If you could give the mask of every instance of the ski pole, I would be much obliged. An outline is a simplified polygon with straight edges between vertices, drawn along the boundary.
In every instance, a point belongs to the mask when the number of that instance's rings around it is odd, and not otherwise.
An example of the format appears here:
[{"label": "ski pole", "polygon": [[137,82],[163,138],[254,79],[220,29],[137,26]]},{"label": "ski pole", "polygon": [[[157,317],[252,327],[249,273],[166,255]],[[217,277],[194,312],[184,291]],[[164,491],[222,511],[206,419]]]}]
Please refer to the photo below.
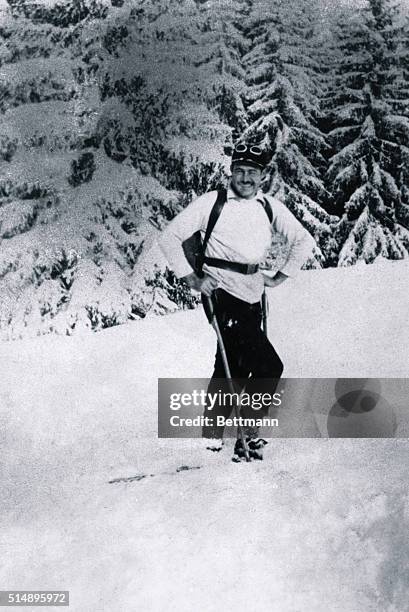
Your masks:
[{"label": "ski pole", "polygon": [[[234,394],[235,392],[230,369],[224,344],[216,316],[214,310],[213,303],[211,297],[202,294],[202,301],[205,312],[209,322],[215,330],[220,349],[225,372],[229,387],[230,393]],[[235,415],[238,421],[237,430],[238,436],[241,441],[246,461],[246,462],[250,462],[250,456],[248,446],[241,426],[239,420],[240,417],[238,405],[236,402],[234,405]]]},{"label": "ski pole", "polygon": [[267,324],[268,316],[268,303],[265,288],[262,295],[261,304],[262,302],[262,325],[263,331],[266,337],[268,336],[268,322]]}]

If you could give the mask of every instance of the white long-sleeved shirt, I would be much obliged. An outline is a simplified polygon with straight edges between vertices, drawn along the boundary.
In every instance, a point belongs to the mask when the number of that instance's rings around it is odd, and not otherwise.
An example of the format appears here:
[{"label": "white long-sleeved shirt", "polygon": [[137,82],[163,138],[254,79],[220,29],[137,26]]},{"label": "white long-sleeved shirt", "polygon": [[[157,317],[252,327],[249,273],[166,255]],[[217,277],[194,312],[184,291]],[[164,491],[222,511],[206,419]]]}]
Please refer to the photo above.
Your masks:
[{"label": "white long-sleeved shirt", "polygon": [[[271,243],[272,234],[277,232],[283,235],[289,244],[289,256],[280,271],[289,276],[294,276],[312,252],[316,242],[287,208],[277,199],[259,192],[251,199],[240,198],[230,188],[227,193],[227,200],[211,234],[206,250],[206,256],[243,263],[258,264],[264,260]],[[217,197],[217,191],[211,191],[197,198],[175,217],[163,231],[159,244],[176,276],[180,278],[192,273],[192,269],[184,254],[182,243],[194,233],[200,229],[203,240],[211,211]],[[264,286],[264,281],[261,272],[247,275],[232,271],[204,265],[203,270],[218,281],[218,286],[234,296],[249,303],[255,303],[260,301]],[[260,200],[267,197],[274,215],[271,224]]]}]

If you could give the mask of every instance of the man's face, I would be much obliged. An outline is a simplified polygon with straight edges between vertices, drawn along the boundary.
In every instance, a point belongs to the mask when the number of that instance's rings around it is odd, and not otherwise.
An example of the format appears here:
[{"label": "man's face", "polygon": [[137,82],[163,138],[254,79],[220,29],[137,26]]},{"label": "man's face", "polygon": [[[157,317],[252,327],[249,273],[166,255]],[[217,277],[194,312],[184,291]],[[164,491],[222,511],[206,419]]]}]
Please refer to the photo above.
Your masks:
[{"label": "man's face", "polygon": [[231,185],[235,192],[241,197],[249,200],[255,196],[264,177],[265,171],[261,169],[245,163],[235,163],[231,169],[232,174]]}]

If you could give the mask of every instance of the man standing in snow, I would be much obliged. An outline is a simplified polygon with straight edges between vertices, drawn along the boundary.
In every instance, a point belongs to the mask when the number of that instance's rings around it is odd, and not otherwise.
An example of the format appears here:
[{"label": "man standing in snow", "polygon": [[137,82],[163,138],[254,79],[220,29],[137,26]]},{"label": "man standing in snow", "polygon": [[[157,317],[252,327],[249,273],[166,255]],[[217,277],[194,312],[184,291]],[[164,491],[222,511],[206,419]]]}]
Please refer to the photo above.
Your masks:
[{"label": "man standing in snow", "polygon": [[[262,316],[261,299],[265,286],[276,287],[297,272],[312,252],[315,243],[312,237],[280,201],[258,190],[265,176],[269,157],[260,147],[240,143],[234,149],[231,162],[231,179],[228,191],[211,191],[197,198],[172,220],[163,233],[160,245],[177,277],[185,280],[190,287],[211,298],[225,348],[232,376],[241,390],[244,386],[247,394],[268,392],[272,397],[283,371],[283,363],[261,328]],[[265,258],[275,232],[283,235],[289,246],[289,254],[283,267],[272,278],[257,268]],[[200,271],[194,270],[185,255],[184,242],[199,230],[206,251]],[[217,426],[217,415],[228,417],[232,409],[230,405],[217,405],[211,409],[208,405],[204,416],[211,416],[214,426],[203,427],[203,437],[222,439],[225,427]],[[218,345],[213,375],[208,388],[208,393],[224,392],[222,381],[226,376],[220,349]],[[245,431],[254,458],[262,458],[262,447],[265,442],[258,439],[257,427]],[[242,418],[255,418],[254,410],[242,407]],[[235,447],[235,454],[242,457],[242,446],[239,439]],[[256,419],[265,417],[268,407],[257,411]],[[211,216],[217,218],[209,236],[209,220]]]}]

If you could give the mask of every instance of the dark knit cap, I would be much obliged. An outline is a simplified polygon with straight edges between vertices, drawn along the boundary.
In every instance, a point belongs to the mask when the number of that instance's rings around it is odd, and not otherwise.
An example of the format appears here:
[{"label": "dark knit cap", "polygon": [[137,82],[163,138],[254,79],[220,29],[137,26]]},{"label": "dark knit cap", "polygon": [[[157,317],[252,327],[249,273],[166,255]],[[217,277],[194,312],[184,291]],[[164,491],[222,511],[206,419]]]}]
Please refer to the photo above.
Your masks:
[{"label": "dark knit cap", "polygon": [[231,164],[232,166],[237,163],[241,163],[253,166],[258,168],[263,169],[267,166],[270,160],[270,157],[267,152],[256,145],[250,145],[244,143],[236,145],[234,149],[232,155]]}]

